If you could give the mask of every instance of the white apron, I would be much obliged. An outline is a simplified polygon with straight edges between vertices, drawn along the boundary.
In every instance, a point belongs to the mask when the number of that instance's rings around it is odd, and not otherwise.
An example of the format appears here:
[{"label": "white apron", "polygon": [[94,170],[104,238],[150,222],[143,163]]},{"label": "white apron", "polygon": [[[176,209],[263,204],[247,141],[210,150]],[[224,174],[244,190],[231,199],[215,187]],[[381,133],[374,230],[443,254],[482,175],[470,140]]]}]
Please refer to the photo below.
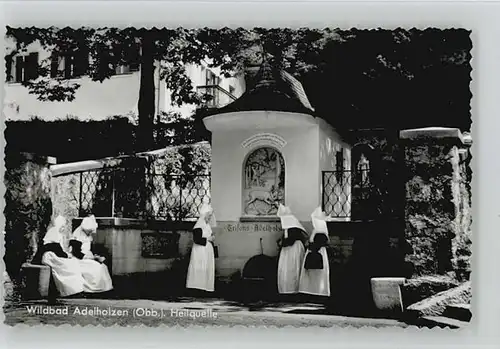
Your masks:
[{"label": "white apron", "polygon": [[80,264],[77,259],[71,258],[63,258],[59,257],[53,252],[44,252],[42,259],[42,264],[51,267],[52,274],[57,289],[62,297],[64,297],[83,292],[85,289],[85,282],[80,269]]},{"label": "white apron", "polygon": [[278,287],[278,292],[281,294],[291,294],[299,292],[299,281],[304,258],[305,250],[303,243],[297,239],[292,246],[282,247],[279,257],[278,264],[278,273],[277,277]]},{"label": "white apron", "polygon": [[72,239],[80,241],[82,244],[81,251],[85,256],[81,260],[74,257],[79,263],[81,273],[85,282],[84,286],[85,292],[96,293],[109,291],[113,289],[112,280],[107,267],[104,263],[100,263],[94,259],[94,255],[91,251],[91,247],[92,237],[87,235],[78,228],[74,233]]},{"label": "white apron", "polygon": [[[305,252],[305,248],[303,242],[296,240],[293,245],[282,247],[279,255],[277,275],[278,291],[281,294],[293,294],[298,292],[299,286],[300,275]],[[300,222],[292,213],[290,208],[281,204],[279,204],[277,215],[280,218],[282,229],[284,229],[284,239],[289,239],[289,229],[294,228],[300,229],[304,232],[306,231]]]},{"label": "white apron", "polygon": [[[214,251],[212,243],[208,239],[205,246],[196,244],[193,243],[187,275],[186,287],[192,289],[198,289],[210,292],[214,292],[215,274],[215,264]],[[202,238],[209,238],[212,234],[212,228],[207,224],[203,224],[202,228]]]},{"label": "white apron", "polygon": [[321,247],[318,252],[321,254],[323,262],[323,269],[305,269],[304,266],[307,255],[312,252],[308,250],[305,255],[300,276],[299,289],[300,293],[323,296],[330,296],[330,278],[329,263],[326,249],[325,247]]}]

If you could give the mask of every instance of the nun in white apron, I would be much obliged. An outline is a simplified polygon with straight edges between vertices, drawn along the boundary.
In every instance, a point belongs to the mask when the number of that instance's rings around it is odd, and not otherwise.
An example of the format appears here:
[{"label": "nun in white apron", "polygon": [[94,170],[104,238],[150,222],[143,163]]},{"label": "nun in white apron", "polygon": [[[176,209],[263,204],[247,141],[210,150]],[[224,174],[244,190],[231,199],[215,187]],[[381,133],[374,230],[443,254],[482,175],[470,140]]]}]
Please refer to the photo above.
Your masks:
[{"label": "nun in white apron", "polygon": [[329,239],[326,221],[327,217],[321,210],[321,208],[317,208],[311,215],[313,227],[313,232],[310,237],[308,249],[306,253],[300,277],[299,288],[300,293],[318,296],[330,297],[330,278],[329,263],[326,249]]},{"label": "nun in white apron", "polygon": [[278,263],[277,277],[278,291],[281,294],[296,294],[299,290],[299,283],[301,270],[304,258],[305,250],[303,240],[307,240],[307,234],[304,228],[295,216],[291,212],[290,208],[284,206],[280,203],[277,214],[281,221],[282,228],[284,231]]},{"label": "nun in white apron", "polygon": [[213,243],[214,239],[214,235],[212,229],[216,224],[214,213],[210,205],[203,205],[200,211],[200,216],[193,229],[193,243],[187,275],[186,286],[189,289],[195,289],[210,292],[214,292],[215,276],[215,259]]},{"label": "nun in white apron", "polygon": [[47,232],[43,240],[41,264],[50,266],[55,285],[61,297],[65,297],[77,294],[83,292],[85,282],[81,273],[79,261],[74,259],[64,251],[61,243],[63,237],[60,229],[65,225],[66,219],[59,215],[55,220],[53,225]]},{"label": "nun in white apron", "polygon": [[71,253],[75,259],[79,261],[81,273],[85,281],[84,286],[84,291],[90,293],[97,293],[109,291],[113,289],[112,281],[107,266],[103,263],[105,258],[93,254],[91,250],[91,244],[93,240],[93,234],[96,233],[98,225],[94,216],[92,215],[83,219],[81,224],[73,233],[70,241]]}]

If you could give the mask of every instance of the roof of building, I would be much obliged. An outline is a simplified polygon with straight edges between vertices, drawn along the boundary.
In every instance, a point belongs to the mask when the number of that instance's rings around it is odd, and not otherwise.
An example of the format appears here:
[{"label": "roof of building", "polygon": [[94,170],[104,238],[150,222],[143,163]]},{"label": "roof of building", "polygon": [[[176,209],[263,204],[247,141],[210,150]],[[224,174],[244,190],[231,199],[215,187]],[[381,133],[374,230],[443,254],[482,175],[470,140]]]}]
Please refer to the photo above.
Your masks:
[{"label": "roof of building", "polygon": [[309,101],[301,83],[289,73],[281,69],[272,68],[268,62],[264,61],[259,70],[250,87],[235,101],[221,108],[214,110],[211,114],[215,114],[244,111],[268,110],[299,113],[312,114],[314,110]]}]

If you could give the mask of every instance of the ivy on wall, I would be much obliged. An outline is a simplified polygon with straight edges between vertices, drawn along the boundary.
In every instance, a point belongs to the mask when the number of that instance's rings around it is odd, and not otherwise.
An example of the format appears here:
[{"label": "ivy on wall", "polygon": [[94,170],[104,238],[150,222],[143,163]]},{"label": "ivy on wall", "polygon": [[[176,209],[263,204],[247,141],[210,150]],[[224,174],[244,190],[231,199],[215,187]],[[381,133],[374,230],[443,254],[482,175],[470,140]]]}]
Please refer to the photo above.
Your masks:
[{"label": "ivy on wall", "polygon": [[5,254],[4,259],[7,271],[12,281],[17,280],[21,266],[25,262],[31,260],[43,238],[51,219],[52,213],[51,190],[51,182],[50,171],[45,159],[23,153],[13,154],[7,153],[5,157],[5,172],[4,181],[6,186],[4,215],[6,220],[5,233]]},{"label": "ivy on wall", "polygon": [[[425,142],[415,143],[405,148],[406,169],[407,173],[406,192],[406,235],[413,248],[413,253],[407,256],[407,260],[414,264],[416,275],[442,274],[453,271],[457,272],[457,263],[469,263],[454,261],[457,252],[467,255],[464,251],[470,247],[466,242],[467,238],[463,233],[463,226],[471,225],[466,222],[458,222],[457,217],[464,213],[470,215],[470,205],[459,207],[458,202],[469,201],[470,196],[464,197],[466,190],[455,190],[455,185],[465,188],[465,184],[459,183],[466,169],[457,167],[458,160],[457,148],[449,144],[437,144],[432,139]],[[452,247],[460,241],[458,249]]]}]

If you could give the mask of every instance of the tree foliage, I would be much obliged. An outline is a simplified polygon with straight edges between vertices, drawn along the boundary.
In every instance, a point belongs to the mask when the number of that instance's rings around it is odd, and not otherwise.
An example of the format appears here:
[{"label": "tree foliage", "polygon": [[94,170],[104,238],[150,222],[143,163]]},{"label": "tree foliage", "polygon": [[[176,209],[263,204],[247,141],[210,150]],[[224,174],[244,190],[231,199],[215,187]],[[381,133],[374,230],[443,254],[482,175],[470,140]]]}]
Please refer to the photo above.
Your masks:
[{"label": "tree foliage", "polygon": [[[11,154],[19,152],[31,152],[55,157],[58,163],[98,159],[115,156],[135,154],[138,150],[138,127],[126,117],[116,116],[100,121],[82,121],[72,117],[48,122],[37,117],[27,121],[6,121],[5,137],[6,141],[6,153]],[[195,143],[209,140],[209,134],[203,126],[201,120],[192,118],[181,118],[179,114],[165,113],[163,117],[154,123],[154,137],[156,148]]]},{"label": "tree foliage", "polygon": [[[350,30],[301,28],[297,29],[285,28],[158,29],[112,28],[7,28],[7,36],[15,39],[16,47],[8,56],[24,50],[35,41],[39,41],[43,48],[57,55],[76,53],[90,58],[90,63],[80,73],[97,82],[103,81],[113,75],[117,65],[140,64],[142,73],[139,107],[139,125],[146,125],[145,132],[153,133],[154,95],[154,62],[160,62],[160,75],[171,92],[173,104],[180,105],[187,103],[201,104],[203,100],[194,88],[185,68],[185,64],[205,62],[210,66],[220,68],[223,75],[228,76],[249,67],[258,66],[264,57],[274,65],[285,69],[301,81],[317,113],[339,128],[363,128],[391,126],[397,128],[437,125],[470,129],[470,50],[472,46],[469,31],[459,29],[395,30]],[[79,86],[77,81],[50,77],[49,60],[44,60],[39,67],[39,78],[23,84],[41,100],[72,100]],[[251,83],[251,74],[246,75],[247,82]]]}]

